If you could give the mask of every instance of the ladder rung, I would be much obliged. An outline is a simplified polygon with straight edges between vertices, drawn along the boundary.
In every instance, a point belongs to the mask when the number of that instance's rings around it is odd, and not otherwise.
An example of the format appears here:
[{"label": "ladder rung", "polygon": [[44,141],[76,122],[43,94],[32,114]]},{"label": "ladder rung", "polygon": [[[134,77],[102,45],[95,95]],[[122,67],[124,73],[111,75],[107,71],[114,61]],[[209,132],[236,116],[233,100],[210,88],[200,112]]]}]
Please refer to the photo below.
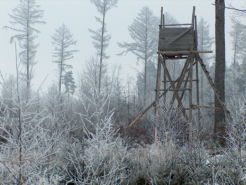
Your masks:
[{"label": "ladder rung", "polygon": [[[170,83],[170,82],[174,83],[175,82],[176,83],[180,81],[161,81],[163,82]],[[182,83],[187,81],[185,80],[183,80]],[[195,82],[199,80],[193,80],[191,81],[195,81]],[[189,82],[190,82],[190,80],[186,80]]]},{"label": "ladder rung", "polygon": [[177,89],[160,89],[160,91],[182,91],[189,90],[190,91],[192,89],[188,88],[181,88]]}]

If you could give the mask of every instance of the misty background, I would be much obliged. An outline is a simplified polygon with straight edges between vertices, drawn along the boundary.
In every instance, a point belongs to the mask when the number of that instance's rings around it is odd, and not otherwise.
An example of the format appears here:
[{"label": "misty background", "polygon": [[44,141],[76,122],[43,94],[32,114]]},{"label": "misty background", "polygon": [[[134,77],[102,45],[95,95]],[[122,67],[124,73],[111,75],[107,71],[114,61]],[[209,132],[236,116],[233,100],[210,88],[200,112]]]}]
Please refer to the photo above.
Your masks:
[{"label": "misty background", "polygon": [[[37,89],[42,83],[42,90],[46,90],[46,88],[57,80],[57,68],[56,64],[52,63],[52,55],[53,47],[51,41],[51,37],[54,33],[56,28],[63,23],[69,28],[74,37],[77,42],[76,48],[80,51],[75,53],[74,57],[70,63],[74,66],[73,71],[77,82],[79,75],[85,67],[85,65],[92,57],[96,57],[96,52],[92,43],[91,35],[88,29],[94,29],[98,26],[94,18],[98,14],[94,5],[88,0],[40,0],[38,3],[44,11],[44,20],[46,24],[37,26],[40,30],[40,34],[36,41],[39,45],[36,57],[37,63],[34,67],[34,77],[32,81],[32,88]],[[212,0],[134,0],[120,0],[116,8],[111,9],[108,13],[106,19],[108,33],[112,36],[106,53],[111,57],[104,62],[108,67],[108,72],[112,71],[116,68],[120,67],[120,78],[126,83],[128,79],[136,80],[136,73],[143,70],[143,63],[139,62],[138,66],[136,57],[130,53],[122,56],[116,55],[122,51],[118,46],[117,42],[127,42],[131,40],[128,30],[128,26],[131,25],[134,19],[138,14],[142,7],[147,6],[151,9],[155,16],[160,17],[160,7],[164,6],[164,11],[169,13],[173,17],[180,23],[191,23],[192,7],[196,5],[196,13],[199,21],[202,17],[209,23],[211,36],[214,37],[215,13],[214,1]],[[15,63],[14,44],[10,44],[10,38],[14,33],[3,28],[3,27],[9,24],[10,19],[8,14],[11,13],[13,8],[18,4],[18,0],[0,0],[0,51],[0,70],[3,75],[15,74]],[[227,65],[232,58],[232,53],[230,32],[232,27],[231,20],[234,11],[226,10],[226,36]],[[231,5],[235,7],[243,7],[245,0],[228,0],[226,5]],[[243,18],[242,23],[246,22]]]}]

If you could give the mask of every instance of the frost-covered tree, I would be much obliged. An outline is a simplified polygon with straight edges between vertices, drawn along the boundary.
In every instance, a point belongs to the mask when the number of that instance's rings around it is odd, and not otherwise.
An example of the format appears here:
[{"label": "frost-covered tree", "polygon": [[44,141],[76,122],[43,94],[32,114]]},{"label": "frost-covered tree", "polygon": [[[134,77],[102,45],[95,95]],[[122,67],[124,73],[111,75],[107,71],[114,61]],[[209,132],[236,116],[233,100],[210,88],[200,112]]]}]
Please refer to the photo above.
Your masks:
[{"label": "frost-covered tree", "polygon": [[239,62],[242,57],[246,52],[245,45],[246,47],[245,40],[245,36],[246,34],[244,30],[245,29],[245,25],[244,25],[237,19],[233,17],[232,20],[233,25],[231,33],[233,49],[233,63],[234,65]]},{"label": "frost-covered tree", "polygon": [[73,95],[75,91],[76,87],[73,75],[73,72],[71,71],[69,71],[65,73],[63,81],[64,80],[64,82],[63,82],[65,87],[65,93],[69,95],[67,96]]},{"label": "frost-covered tree", "polygon": [[73,67],[67,63],[74,57],[74,53],[78,50],[73,49],[74,45],[76,45],[76,41],[73,39],[73,35],[70,32],[66,25],[63,24],[63,25],[58,28],[52,38],[52,42],[55,48],[54,49],[53,55],[54,59],[53,62],[58,64],[58,88],[59,94],[61,94],[62,88],[62,84],[64,84],[64,81],[66,73],[67,72]]},{"label": "frost-covered tree", "polygon": [[29,98],[30,94],[31,83],[33,67],[36,63],[35,56],[37,52],[38,43],[36,45],[35,40],[40,32],[37,26],[44,23],[44,21],[42,21],[43,15],[43,10],[41,10],[39,5],[36,2],[36,0],[20,0],[19,5],[14,9],[13,10],[12,14],[9,15],[11,19],[10,24],[12,25],[5,27],[14,31],[15,33],[16,34],[11,37],[10,41],[17,40],[19,44],[19,46],[21,50],[19,54],[20,55],[20,59],[22,64],[25,68],[24,78],[26,83],[26,95],[27,99]]},{"label": "frost-covered tree", "polygon": [[[0,185],[13,184],[21,185],[28,184],[35,184],[42,180],[46,180],[50,183],[54,176],[59,175],[58,170],[57,171],[60,162],[58,157],[61,146],[60,144],[66,144],[63,140],[65,135],[66,128],[63,124],[62,130],[58,130],[62,127],[58,127],[58,120],[55,119],[47,109],[42,109],[41,111],[33,110],[37,102],[31,102],[27,103],[23,102],[20,105],[16,100],[12,109],[6,109],[3,115],[0,116],[0,137],[2,138],[0,146],[1,159],[0,162]],[[33,112],[29,112],[31,108]]]},{"label": "frost-covered tree", "polygon": [[246,92],[246,86],[245,82],[246,74],[246,60],[241,61],[243,62],[232,64],[232,65],[228,67],[227,71],[226,80],[226,95],[229,100],[231,97],[240,96],[244,96]]},{"label": "frost-covered tree", "polygon": [[[147,78],[146,87],[147,85],[146,94],[146,103],[149,103],[149,101],[152,101],[154,97],[154,93],[156,76],[156,70],[155,63],[151,61],[147,63]],[[137,73],[137,80],[136,84],[138,93],[139,91],[138,99],[139,105],[141,105],[143,101],[143,94],[145,87],[145,82],[144,84],[145,78],[145,73],[141,71]]]},{"label": "frost-covered tree", "polygon": [[153,15],[152,11],[147,7],[143,7],[136,18],[135,18],[133,22],[129,27],[129,33],[133,41],[128,43],[129,42],[119,43],[119,45],[123,50],[121,54],[128,53],[132,53],[137,56],[137,59],[143,61],[144,63],[144,88],[143,101],[145,105],[147,98],[147,75],[148,77],[147,71],[148,63],[152,61],[157,51],[158,33],[158,29],[159,19]]},{"label": "frost-covered tree", "polygon": [[2,89],[1,90],[1,95],[2,101],[1,103],[5,104],[3,105],[9,108],[12,108],[13,107],[14,99],[15,95],[16,97],[16,81],[14,77],[15,76],[10,75],[8,78],[4,79],[4,80],[1,85]]},{"label": "frost-covered tree", "polygon": [[116,6],[118,2],[118,0],[91,0],[91,4],[92,2],[96,7],[97,10],[99,14],[99,17],[96,16],[95,18],[99,25],[99,29],[95,30],[89,29],[92,35],[93,43],[100,61],[99,65],[98,84],[98,90],[100,93],[101,89],[103,74],[103,68],[104,66],[103,61],[109,57],[106,54],[106,48],[108,47],[111,37],[108,33],[107,35],[106,22],[106,16],[109,10]]},{"label": "frost-covered tree", "polygon": [[233,52],[232,63],[228,68],[226,76],[226,96],[229,98],[243,95],[246,91],[245,92],[246,87],[244,82],[243,82],[245,78],[245,73],[246,67],[245,69],[246,55],[246,30],[245,32],[246,25],[242,24],[242,23],[237,17],[233,17],[232,20],[233,25],[232,28],[231,34],[232,48]]},{"label": "frost-covered tree", "polygon": [[83,73],[80,77],[80,81],[79,88],[80,99],[84,99],[84,96],[89,97],[98,96],[99,93],[98,88],[98,70],[99,64],[97,59],[93,58],[91,58],[87,63],[86,68]]},{"label": "frost-covered tree", "polygon": [[34,184],[41,178],[47,176],[46,172],[50,170],[46,168],[48,157],[50,154],[50,147],[54,144],[54,140],[57,141],[53,131],[51,132],[51,136],[49,137],[48,133],[50,129],[45,128],[45,126],[51,126],[47,123],[49,119],[49,113],[44,109],[41,111],[35,108],[38,103],[34,100],[29,99],[28,101],[20,96],[18,64],[16,60],[16,69],[17,73],[15,93],[12,98],[12,106],[4,109],[3,108],[4,114],[0,115],[0,138],[2,139],[0,147],[1,160],[0,161],[0,177],[1,181],[0,184],[16,184],[20,185],[27,184]]},{"label": "frost-covered tree", "polygon": [[[202,51],[204,50],[208,50],[208,51],[212,49],[213,42],[213,38],[210,35],[210,31],[209,33],[210,28],[208,23],[203,19],[205,18],[201,18],[198,24],[198,49]],[[211,97],[206,97],[209,96],[210,96],[211,92],[207,93],[209,92],[206,90],[209,84],[207,82],[204,76],[204,74],[200,73],[199,73],[201,92],[201,104],[204,105],[209,103],[210,101],[211,103]],[[210,56],[207,54],[201,54],[201,57],[206,65],[209,66],[209,61],[211,60],[211,56]],[[200,71],[203,69],[199,69]],[[206,101],[204,100],[207,99]]]}]

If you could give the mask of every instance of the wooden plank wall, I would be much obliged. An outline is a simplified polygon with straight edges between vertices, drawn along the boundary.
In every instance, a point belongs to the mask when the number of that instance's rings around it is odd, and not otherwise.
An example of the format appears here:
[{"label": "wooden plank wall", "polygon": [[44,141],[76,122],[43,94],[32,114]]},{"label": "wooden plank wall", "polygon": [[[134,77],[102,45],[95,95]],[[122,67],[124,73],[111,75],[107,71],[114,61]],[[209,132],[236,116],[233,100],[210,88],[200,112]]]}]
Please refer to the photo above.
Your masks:
[{"label": "wooden plank wall", "polygon": [[[165,28],[160,30],[159,46],[159,50],[162,51],[184,51],[188,50],[188,51],[193,49],[193,33],[191,28]],[[182,33],[185,33],[183,36]],[[177,36],[182,35],[179,37]]]}]

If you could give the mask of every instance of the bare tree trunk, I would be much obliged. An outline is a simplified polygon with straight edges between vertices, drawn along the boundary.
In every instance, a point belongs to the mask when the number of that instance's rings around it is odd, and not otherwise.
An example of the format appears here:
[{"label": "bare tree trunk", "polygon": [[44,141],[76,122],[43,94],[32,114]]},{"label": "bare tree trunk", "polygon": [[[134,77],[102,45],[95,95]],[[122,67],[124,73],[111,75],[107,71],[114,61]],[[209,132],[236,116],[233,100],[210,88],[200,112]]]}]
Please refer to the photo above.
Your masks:
[{"label": "bare tree trunk", "polygon": [[19,169],[18,180],[17,184],[20,185],[24,184],[23,183],[22,166],[23,161],[22,160],[22,147],[23,149],[22,142],[22,128],[21,111],[21,103],[19,89],[19,75],[18,64],[17,55],[17,51],[16,42],[15,45],[15,49],[16,65],[16,87],[17,93],[18,109],[18,127],[19,131],[18,136],[19,154],[18,159],[19,157]]},{"label": "bare tree trunk", "polygon": [[25,29],[27,29],[26,36],[26,45],[27,43],[26,53],[27,57],[26,55],[26,80],[27,85],[26,89],[27,87],[26,91],[27,90],[26,94],[27,92],[26,97],[27,95],[26,99],[28,100],[30,96],[30,48],[29,41],[30,43],[29,28],[30,27],[29,23],[30,25],[29,20],[29,15],[30,5],[28,0],[28,5],[27,9],[28,13],[27,25],[26,23],[27,28]]},{"label": "bare tree trunk", "polygon": [[232,67],[233,66],[232,68],[233,72],[232,70],[233,75],[233,79],[232,88],[233,88],[232,90],[233,96],[236,95],[236,86],[235,82],[236,78],[236,68],[237,58],[236,60],[237,55],[237,51],[238,47],[237,48],[238,42],[238,34],[236,31],[235,36],[234,50],[233,57],[233,63]]},{"label": "bare tree trunk", "polygon": [[[217,0],[215,1],[216,7],[216,39],[216,54],[215,75],[215,85],[220,94],[220,95],[222,102],[225,102],[225,1],[223,0]],[[214,128],[215,140],[219,145],[224,147],[226,143],[225,142],[226,132],[225,117],[225,113],[218,99],[215,96],[215,107],[221,107],[221,109],[219,110],[215,110],[215,119]]]},{"label": "bare tree trunk", "polygon": [[62,59],[61,61],[59,74],[59,78],[58,87],[59,97],[61,95],[61,91],[62,77]]},{"label": "bare tree trunk", "polygon": [[63,109],[63,98],[61,93],[62,85],[63,68],[64,62],[64,39],[65,35],[64,34],[64,30],[63,32],[62,38],[62,42],[61,49],[62,49],[61,54],[60,69],[59,80],[58,88],[60,108],[60,111],[64,110]]},{"label": "bare tree trunk", "polygon": [[146,105],[147,97],[147,61],[146,57],[147,59],[147,55],[145,58],[144,71],[144,107]]},{"label": "bare tree trunk", "polygon": [[128,122],[130,122],[130,90],[129,83],[128,81],[127,88],[127,112]]},{"label": "bare tree trunk", "polygon": [[200,79],[201,83],[200,82],[201,86],[201,105],[204,105],[204,79],[203,75],[200,75]]},{"label": "bare tree trunk", "polygon": [[[203,74],[200,75],[201,87],[201,105],[204,105],[204,79]],[[205,27],[202,27],[201,34],[201,42],[200,40],[201,44],[200,42],[201,46],[201,51],[205,50],[204,49],[204,29],[203,28]],[[203,53],[201,57],[204,61]]]},{"label": "bare tree trunk", "polygon": [[235,65],[237,60],[236,60],[238,45],[238,33],[235,33],[235,39],[234,48],[233,61],[234,67]]},{"label": "bare tree trunk", "polygon": [[[148,60],[148,27],[147,25],[149,24],[146,24],[145,30],[145,50],[144,63],[145,61],[144,66],[145,64],[144,69],[144,106],[145,106],[147,102],[146,103],[147,99],[147,76]],[[146,23],[148,22],[148,14],[146,17]]]},{"label": "bare tree trunk", "polygon": [[[18,121],[19,133],[18,137],[19,143],[19,172],[18,181],[18,185],[22,185],[23,183],[22,168],[22,162],[23,164],[22,157],[23,159],[22,154],[22,128],[21,113],[20,103],[19,102],[18,109]],[[18,94],[18,98],[19,100],[19,96]]]},{"label": "bare tree trunk", "polygon": [[60,69],[59,73],[60,71],[59,77],[59,81],[58,85],[59,97],[61,95],[61,91],[62,81],[63,67],[63,61],[64,47],[64,30],[63,32],[62,39],[62,43],[61,48],[62,52],[60,57],[61,57],[60,65]]},{"label": "bare tree trunk", "polygon": [[105,21],[106,9],[104,8],[106,8],[104,5],[103,17],[102,26],[101,39],[100,58],[99,74],[99,93],[101,92],[101,88],[102,76],[103,58],[104,46],[104,42],[105,26]]}]

